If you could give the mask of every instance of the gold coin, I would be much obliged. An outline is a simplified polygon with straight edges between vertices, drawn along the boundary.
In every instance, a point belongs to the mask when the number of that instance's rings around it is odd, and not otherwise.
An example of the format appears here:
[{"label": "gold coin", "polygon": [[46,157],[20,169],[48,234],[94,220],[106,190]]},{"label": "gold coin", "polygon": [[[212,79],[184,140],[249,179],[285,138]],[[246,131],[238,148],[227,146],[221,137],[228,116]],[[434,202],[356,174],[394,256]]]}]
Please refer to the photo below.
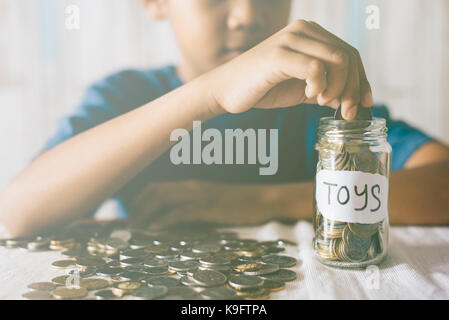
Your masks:
[{"label": "gold coin", "polygon": [[260,263],[245,263],[247,264],[242,264],[238,265],[233,268],[236,272],[250,272],[257,271],[261,269],[263,265]]},{"label": "gold coin", "polygon": [[53,296],[51,296],[48,292],[44,291],[32,291],[25,293],[21,296],[23,297],[30,300],[54,300]]},{"label": "gold coin", "polygon": [[109,282],[107,280],[95,278],[91,278],[87,279],[81,279],[80,282],[80,287],[86,288],[88,290],[96,290],[103,289],[109,286]]},{"label": "gold coin", "polygon": [[59,260],[52,263],[52,266],[59,269],[65,269],[70,268],[75,266],[75,261],[73,260]]},{"label": "gold coin", "polygon": [[44,291],[48,292],[54,289],[55,288],[55,284],[54,283],[46,282],[36,282],[38,283],[33,283],[29,285],[28,284],[28,288],[39,291]]},{"label": "gold coin", "polygon": [[61,285],[65,285],[66,283],[66,281],[69,276],[70,275],[64,275],[56,277],[51,280],[54,284]]},{"label": "gold coin", "polygon": [[115,283],[111,290],[115,296],[119,297],[123,296],[131,293],[142,286],[142,283],[138,282],[130,281],[126,281],[124,282]]},{"label": "gold coin", "polygon": [[53,291],[53,296],[57,299],[61,300],[74,299],[80,299],[84,297],[88,294],[88,290],[84,288],[71,288],[73,289],[65,288],[58,288]]}]

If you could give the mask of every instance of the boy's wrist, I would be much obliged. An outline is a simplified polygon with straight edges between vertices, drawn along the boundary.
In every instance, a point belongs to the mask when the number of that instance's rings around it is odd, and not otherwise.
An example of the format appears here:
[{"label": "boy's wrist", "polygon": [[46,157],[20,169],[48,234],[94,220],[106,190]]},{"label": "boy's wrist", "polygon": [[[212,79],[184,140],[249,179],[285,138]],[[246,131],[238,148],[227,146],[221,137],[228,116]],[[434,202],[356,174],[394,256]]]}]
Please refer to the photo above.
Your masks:
[{"label": "boy's wrist", "polygon": [[212,72],[210,72],[205,74],[194,80],[198,86],[198,93],[204,97],[206,97],[205,102],[206,109],[205,111],[208,115],[209,119],[226,113],[226,110],[222,108],[215,97],[214,92],[214,85],[217,85],[217,79],[214,77]]}]

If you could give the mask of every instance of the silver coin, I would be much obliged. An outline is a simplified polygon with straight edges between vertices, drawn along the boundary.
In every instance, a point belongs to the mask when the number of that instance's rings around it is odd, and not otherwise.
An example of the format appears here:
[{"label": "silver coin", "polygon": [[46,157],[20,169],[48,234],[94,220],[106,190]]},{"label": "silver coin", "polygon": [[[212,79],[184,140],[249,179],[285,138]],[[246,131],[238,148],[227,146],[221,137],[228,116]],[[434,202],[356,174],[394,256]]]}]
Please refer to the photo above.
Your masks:
[{"label": "silver coin", "polygon": [[168,263],[165,261],[153,258],[146,258],[148,259],[144,259],[144,265],[148,267],[164,267],[168,266]]},{"label": "silver coin", "polygon": [[222,273],[217,271],[207,270],[203,270],[205,271],[199,270],[201,271],[197,271],[192,275],[191,279],[196,283],[201,286],[209,287],[210,286],[218,286],[223,284],[227,282],[227,277]]},{"label": "silver coin", "polygon": [[150,287],[143,287],[139,288],[133,292],[133,296],[142,298],[146,300],[153,300],[159,298],[163,296],[168,293],[168,288],[164,286],[152,286]]},{"label": "silver coin", "polygon": [[165,275],[168,273],[168,268],[166,267],[149,267],[147,270],[147,272],[148,276],[152,276]]},{"label": "silver coin", "polygon": [[248,275],[254,275],[261,276],[259,275],[269,274],[275,272],[279,270],[279,265],[270,263],[261,263],[262,267],[260,269],[252,271],[244,271],[243,274]]},{"label": "silver coin", "polygon": [[176,272],[185,272],[198,269],[199,264],[200,263],[194,260],[188,260],[186,261],[178,261],[170,262],[168,265],[169,270]]},{"label": "silver coin", "polygon": [[261,258],[262,262],[276,264],[281,268],[287,268],[292,267],[296,265],[297,261],[295,258],[287,256],[281,255],[268,255]]},{"label": "silver coin", "polygon": [[126,258],[128,259],[120,260],[120,264],[123,268],[124,267],[135,265],[144,264],[144,260],[141,258]]},{"label": "silver coin", "polygon": [[356,153],[352,155],[352,159],[354,171],[358,171],[370,173],[377,173],[379,170],[380,166],[380,162],[375,153],[372,152],[368,150],[364,150],[366,151]]},{"label": "silver coin", "polygon": [[221,251],[222,247],[220,245],[210,244],[198,244],[200,245],[196,245],[192,248],[192,252],[195,253],[213,253]]},{"label": "silver coin", "polygon": [[248,289],[257,288],[262,286],[264,282],[264,280],[259,277],[255,276],[247,275],[231,275],[229,279],[229,284],[234,288],[238,290],[244,289]]},{"label": "silver coin", "polygon": [[105,266],[107,267],[102,267],[97,269],[96,272],[97,275],[104,276],[109,276],[116,275],[124,271],[123,270],[122,268],[117,268],[111,267]]},{"label": "silver coin", "polygon": [[230,260],[226,258],[222,257],[219,257],[210,256],[206,257],[200,258],[199,262],[204,265],[210,266],[223,265],[228,265],[230,264]]},{"label": "silver coin", "polygon": [[138,249],[132,249],[128,248],[121,251],[120,251],[119,255],[121,260],[127,259],[130,258],[146,258],[150,256],[151,254],[147,253],[149,252],[144,251],[144,248]]},{"label": "silver coin", "polygon": [[182,276],[179,281],[180,281],[181,284],[188,287],[198,287],[199,285],[195,282],[192,280],[190,276],[184,275],[186,276]]},{"label": "silver coin", "polygon": [[363,238],[367,238],[372,236],[377,233],[379,229],[379,225],[378,223],[374,224],[365,224],[349,223],[348,226],[351,232],[357,236]]},{"label": "silver coin", "polygon": [[180,254],[180,258],[183,260],[198,260],[202,258],[208,257],[212,254],[208,253],[198,253],[190,251],[185,251],[187,252],[183,252]]},{"label": "silver coin", "polygon": [[147,280],[147,284],[150,286],[164,286],[168,288],[169,287],[177,286],[180,284],[180,280],[178,279],[168,277],[164,276],[159,276],[161,277],[157,277],[151,278]]},{"label": "silver coin", "polygon": [[236,299],[238,298],[237,293],[235,290],[229,288],[221,287],[217,287],[215,288],[208,288],[203,291],[200,293],[202,297],[208,300],[231,300]]},{"label": "silver coin", "polygon": [[272,280],[276,281],[287,282],[295,280],[297,277],[296,273],[294,271],[286,269],[280,269],[279,271],[272,273],[259,276],[263,279]]},{"label": "silver coin", "polygon": [[357,236],[353,233],[350,231],[349,227],[346,227],[343,233],[342,237],[345,244],[351,252],[360,253],[366,253],[370,246],[372,241],[372,237],[366,238],[362,238]]},{"label": "silver coin", "polygon": [[200,265],[198,268],[198,270],[210,270],[217,271],[225,273],[230,271],[231,269],[232,268],[228,265]]},{"label": "silver coin", "polygon": [[120,274],[121,278],[125,280],[123,281],[134,281],[132,282],[140,281],[146,279],[147,275],[146,273],[140,272],[132,272],[126,271],[121,273]]}]

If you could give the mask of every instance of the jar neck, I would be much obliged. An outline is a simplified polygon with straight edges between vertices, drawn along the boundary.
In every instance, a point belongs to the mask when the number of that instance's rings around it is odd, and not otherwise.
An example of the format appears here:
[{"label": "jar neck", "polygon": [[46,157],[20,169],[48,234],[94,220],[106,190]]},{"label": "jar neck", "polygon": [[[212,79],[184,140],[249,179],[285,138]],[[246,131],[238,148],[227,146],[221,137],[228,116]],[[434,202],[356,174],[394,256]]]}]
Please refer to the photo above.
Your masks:
[{"label": "jar neck", "polygon": [[320,119],[318,131],[318,140],[327,139],[325,140],[342,139],[350,140],[355,139],[362,140],[366,142],[381,142],[386,141],[387,133],[386,120],[381,118],[375,118],[372,120],[355,120],[351,121],[341,120],[336,120],[330,117]]}]

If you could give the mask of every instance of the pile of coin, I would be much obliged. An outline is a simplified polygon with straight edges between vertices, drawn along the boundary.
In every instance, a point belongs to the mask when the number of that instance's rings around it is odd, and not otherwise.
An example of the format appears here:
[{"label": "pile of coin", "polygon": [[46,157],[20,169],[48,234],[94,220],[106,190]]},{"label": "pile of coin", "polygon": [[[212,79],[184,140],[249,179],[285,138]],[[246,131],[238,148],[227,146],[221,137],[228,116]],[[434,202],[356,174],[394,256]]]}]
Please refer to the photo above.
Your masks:
[{"label": "pile of coin", "polygon": [[285,288],[285,282],[296,280],[296,272],[287,269],[296,265],[296,258],[278,254],[285,250],[285,245],[297,245],[289,241],[281,240],[260,242],[253,239],[240,239],[236,233],[219,231],[211,228],[195,227],[172,229],[157,233],[104,223],[86,223],[73,226],[56,235],[31,239],[7,239],[0,243],[9,248],[21,247],[30,250],[49,250],[60,251],[63,258],[52,263],[49,267],[65,270],[66,274],[54,278],[49,282],[30,283],[29,288],[33,290],[22,295],[29,299],[154,299],[170,299],[174,300],[191,299],[268,299],[271,292],[279,291]]},{"label": "pile of coin", "polygon": [[[385,220],[375,224],[361,224],[349,223],[328,219],[323,216],[315,204],[314,213],[314,223],[315,237],[313,243],[316,252],[320,258],[329,261],[352,262],[361,262],[371,260],[384,253],[385,240],[383,235],[383,231]],[[319,159],[317,167],[317,172],[321,170],[340,171],[356,171],[383,175],[387,177],[387,172],[385,166],[375,153],[371,151],[368,144],[361,141],[354,140],[347,142],[337,139],[331,141],[324,139],[317,145],[319,153]]]}]

